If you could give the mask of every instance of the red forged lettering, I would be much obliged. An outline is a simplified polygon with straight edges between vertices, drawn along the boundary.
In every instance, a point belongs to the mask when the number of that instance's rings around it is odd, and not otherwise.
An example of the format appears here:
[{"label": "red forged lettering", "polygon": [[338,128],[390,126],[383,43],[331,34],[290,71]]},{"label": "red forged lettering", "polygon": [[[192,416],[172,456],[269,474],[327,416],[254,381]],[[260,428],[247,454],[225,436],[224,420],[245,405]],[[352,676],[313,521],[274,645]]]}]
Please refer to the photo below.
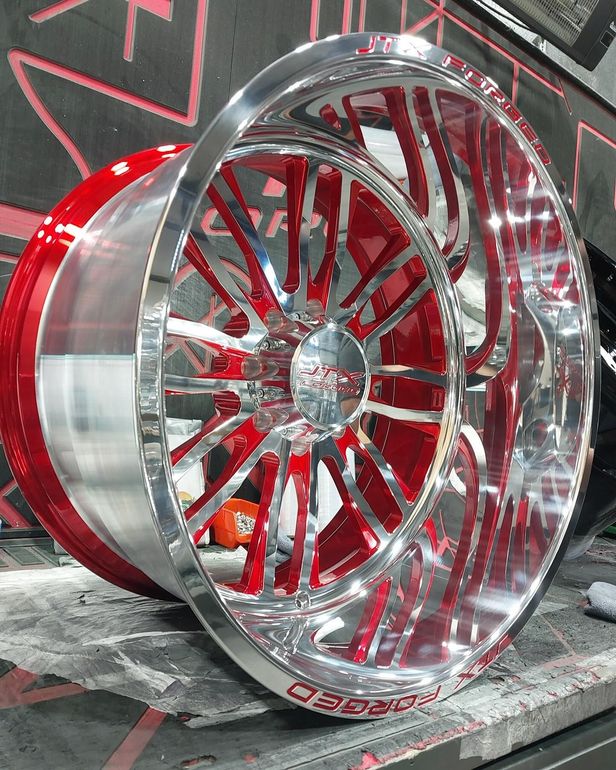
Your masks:
[{"label": "red forged lettering", "polygon": [[524,120],[519,127],[522,132],[531,143],[535,142],[538,138],[537,134],[534,131]]},{"label": "red forged lettering", "polygon": [[443,66],[448,67],[452,67],[452,66],[462,72],[464,72],[467,66],[465,62],[458,58],[449,54],[448,53],[443,62]]},{"label": "red forged lettering", "polygon": [[520,112],[512,104],[508,100],[503,106],[503,110],[509,115],[511,119],[515,122],[519,121],[522,116]]},{"label": "red forged lettering", "polygon": [[493,84],[488,81],[483,88],[485,95],[491,96],[496,103],[501,106],[508,100],[505,94]]},{"label": "red forged lettering", "polygon": [[308,703],[319,691],[314,688],[299,682],[296,682],[287,689],[287,694],[303,703]]},{"label": "red forged lettering", "polygon": [[359,48],[356,50],[357,54],[369,54],[374,52],[377,47],[377,43],[383,43],[381,47],[384,53],[388,53],[391,49],[392,43],[399,38],[392,36],[384,35],[380,35],[371,35],[368,46],[364,48]]},{"label": "red forged lettering", "polygon": [[375,717],[385,716],[391,711],[398,713],[403,713],[414,708],[419,708],[435,701],[439,697],[441,690],[440,686],[434,691],[422,695],[414,694],[395,699],[381,699],[372,701],[360,698],[345,698],[329,692],[323,692],[309,685],[299,682],[295,682],[288,688],[287,693],[290,697],[304,704],[308,704],[315,709],[352,716],[368,715]]},{"label": "red forged lettering", "polygon": [[349,699],[339,713],[344,714],[355,715],[359,715],[364,713],[368,707],[369,701],[361,699]]},{"label": "red forged lettering", "polygon": [[420,698],[417,704],[418,708],[424,706],[437,700],[441,691],[440,685],[433,693],[430,693]]},{"label": "red forged lettering", "polygon": [[478,88],[482,88],[486,82],[486,78],[477,71],[473,69],[467,69],[464,75],[466,80],[467,80]]},{"label": "red forged lettering", "polygon": [[545,149],[542,144],[537,143],[534,146],[535,149],[542,161],[545,165],[549,165],[551,163],[551,159],[548,153]]},{"label": "red forged lettering", "polygon": [[368,46],[356,48],[356,53],[362,55],[378,52],[386,54],[390,52],[394,43],[397,45],[398,53],[405,54],[410,54],[421,59],[427,59],[421,45],[417,45],[417,43],[407,36],[393,36],[381,34],[379,35],[370,35]]},{"label": "red forged lettering", "polygon": [[447,53],[442,62],[442,66],[455,69],[463,73],[466,80],[492,99],[513,121],[535,149],[541,161],[546,165],[551,164],[550,156],[542,144],[538,142],[538,136],[530,126],[523,118],[520,112],[506,96],[502,91],[489,81],[478,71],[470,67],[462,60]]},{"label": "red forged lettering", "polygon": [[403,712],[411,709],[415,706],[417,699],[417,695],[409,695],[411,696],[406,696],[398,700],[395,705],[394,710],[396,712]]},{"label": "red forged lettering", "polygon": [[393,701],[382,701],[376,701],[368,710],[368,714],[375,716],[383,716],[387,714],[391,709],[393,705]]},{"label": "red forged lettering", "polygon": [[312,704],[314,708],[329,711],[337,711],[345,700],[342,697],[329,693],[324,692],[320,698],[319,698]]}]

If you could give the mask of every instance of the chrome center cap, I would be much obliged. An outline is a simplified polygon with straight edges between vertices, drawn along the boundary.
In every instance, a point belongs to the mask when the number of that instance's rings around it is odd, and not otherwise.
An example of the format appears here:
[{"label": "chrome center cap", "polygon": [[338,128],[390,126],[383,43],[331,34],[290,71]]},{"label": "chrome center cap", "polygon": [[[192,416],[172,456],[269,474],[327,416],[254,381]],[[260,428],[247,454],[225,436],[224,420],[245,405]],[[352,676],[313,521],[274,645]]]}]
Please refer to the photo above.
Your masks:
[{"label": "chrome center cap", "polygon": [[325,431],[331,431],[350,423],[361,414],[368,396],[369,377],[367,361],[361,344],[351,332],[334,324],[330,323],[313,331],[304,338],[296,349],[291,366],[291,388],[296,407],[303,417],[314,426]]}]

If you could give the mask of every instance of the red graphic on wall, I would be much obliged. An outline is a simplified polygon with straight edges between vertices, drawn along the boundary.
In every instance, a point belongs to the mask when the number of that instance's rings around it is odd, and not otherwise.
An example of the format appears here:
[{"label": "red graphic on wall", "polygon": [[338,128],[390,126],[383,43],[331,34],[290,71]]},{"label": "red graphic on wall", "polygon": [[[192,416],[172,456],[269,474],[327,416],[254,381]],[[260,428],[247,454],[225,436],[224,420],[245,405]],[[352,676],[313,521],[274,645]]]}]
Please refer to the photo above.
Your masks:
[{"label": "red graphic on wall", "polygon": [[171,0],[128,0],[128,10],[126,26],[124,53],[124,59],[132,62],[134,54],[134,41],[137,16],[137,9],[141,8],[150,12],[168,21],[171,21],[172,15],[172,4]]},{"label": "red graphic on wall", "polygon": [[0,235],[5,235],[15,238],[25,240],[29,240],[38,229],[46,214],[10,204],[0,203]]},{"label": "red graphic on wall", "polygon": [[[16,48],[10,50],[8,56],[9,63],[24,94],[41,120],[66,149],[84,179],[91,174],[91,169],[86,159],[72,138],[50,111],[29,77],[28,68],[36,69],[156,115],[186,126],[194,126],[198,120],[203,62],[207,0],[198,0],[195,21],[191,75],[188,87],[188,103],[186,111],[176,110],[85,73],[33,53]],[[124,51],[124,59],[132,62],[138,8],[147,11],[167,20],[172,21],[172,0],[130,0],[128,4]],[[42,23],[83,3],[88,0],[65,0],[65,2],[56,3],[29,17],[35,22]]]}]

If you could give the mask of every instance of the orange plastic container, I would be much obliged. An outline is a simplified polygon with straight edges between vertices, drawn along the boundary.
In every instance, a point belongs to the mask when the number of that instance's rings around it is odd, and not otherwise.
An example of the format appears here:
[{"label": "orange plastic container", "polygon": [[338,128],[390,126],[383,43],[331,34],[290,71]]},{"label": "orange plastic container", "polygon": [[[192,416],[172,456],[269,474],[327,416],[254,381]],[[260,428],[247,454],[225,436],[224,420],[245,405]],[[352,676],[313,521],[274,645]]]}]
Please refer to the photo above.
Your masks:
[{"label": "orange plastic container", "polygon": [[215,542],[227,548],[234,549],[239,546],[250,542],[252,533],[242,534],[238,532],[237,525],[236,514],[240,512],[256,520],[258,505],[254,503],[240,499],[232,498],[221,508],[212,526]]}]

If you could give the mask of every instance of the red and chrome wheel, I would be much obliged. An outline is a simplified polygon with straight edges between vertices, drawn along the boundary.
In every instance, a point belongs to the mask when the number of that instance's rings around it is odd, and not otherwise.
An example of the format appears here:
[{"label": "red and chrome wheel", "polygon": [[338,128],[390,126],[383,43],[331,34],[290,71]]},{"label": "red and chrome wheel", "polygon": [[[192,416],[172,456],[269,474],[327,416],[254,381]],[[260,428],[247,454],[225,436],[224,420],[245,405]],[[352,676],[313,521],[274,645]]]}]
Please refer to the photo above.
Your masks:
[{"label": "red and chrome wheel", "polygon": [[[208,629],[236,661],[273,690],[309,708],[365,719],[419,707],[463,685],[497,655],[524,623],[545,589],[571,530],[592,444],[596,354],[592,296],[583,255],[544,147],[505,95],[473,68],[418,39],[357,34],[301,48],[263,72],[221,112],[195,149],[163,148],[150,170],[129,157],[74,194],[85,208],[76,219],[67,205],[55,213],[21,260],[3,309],[1,335],[8,366],[4,384],[15,389],[1,416],[7,449],[22,483],[39,468],[30,498],[62,535],[67,548],[99,573],[137,591],[160,590],[187,600]],[[228,500],[251,502],[257,511],[249,544],[225,555],[202,542]],[[201,469],[201,488],[183,508],[181,491],[193,469]]]}]

